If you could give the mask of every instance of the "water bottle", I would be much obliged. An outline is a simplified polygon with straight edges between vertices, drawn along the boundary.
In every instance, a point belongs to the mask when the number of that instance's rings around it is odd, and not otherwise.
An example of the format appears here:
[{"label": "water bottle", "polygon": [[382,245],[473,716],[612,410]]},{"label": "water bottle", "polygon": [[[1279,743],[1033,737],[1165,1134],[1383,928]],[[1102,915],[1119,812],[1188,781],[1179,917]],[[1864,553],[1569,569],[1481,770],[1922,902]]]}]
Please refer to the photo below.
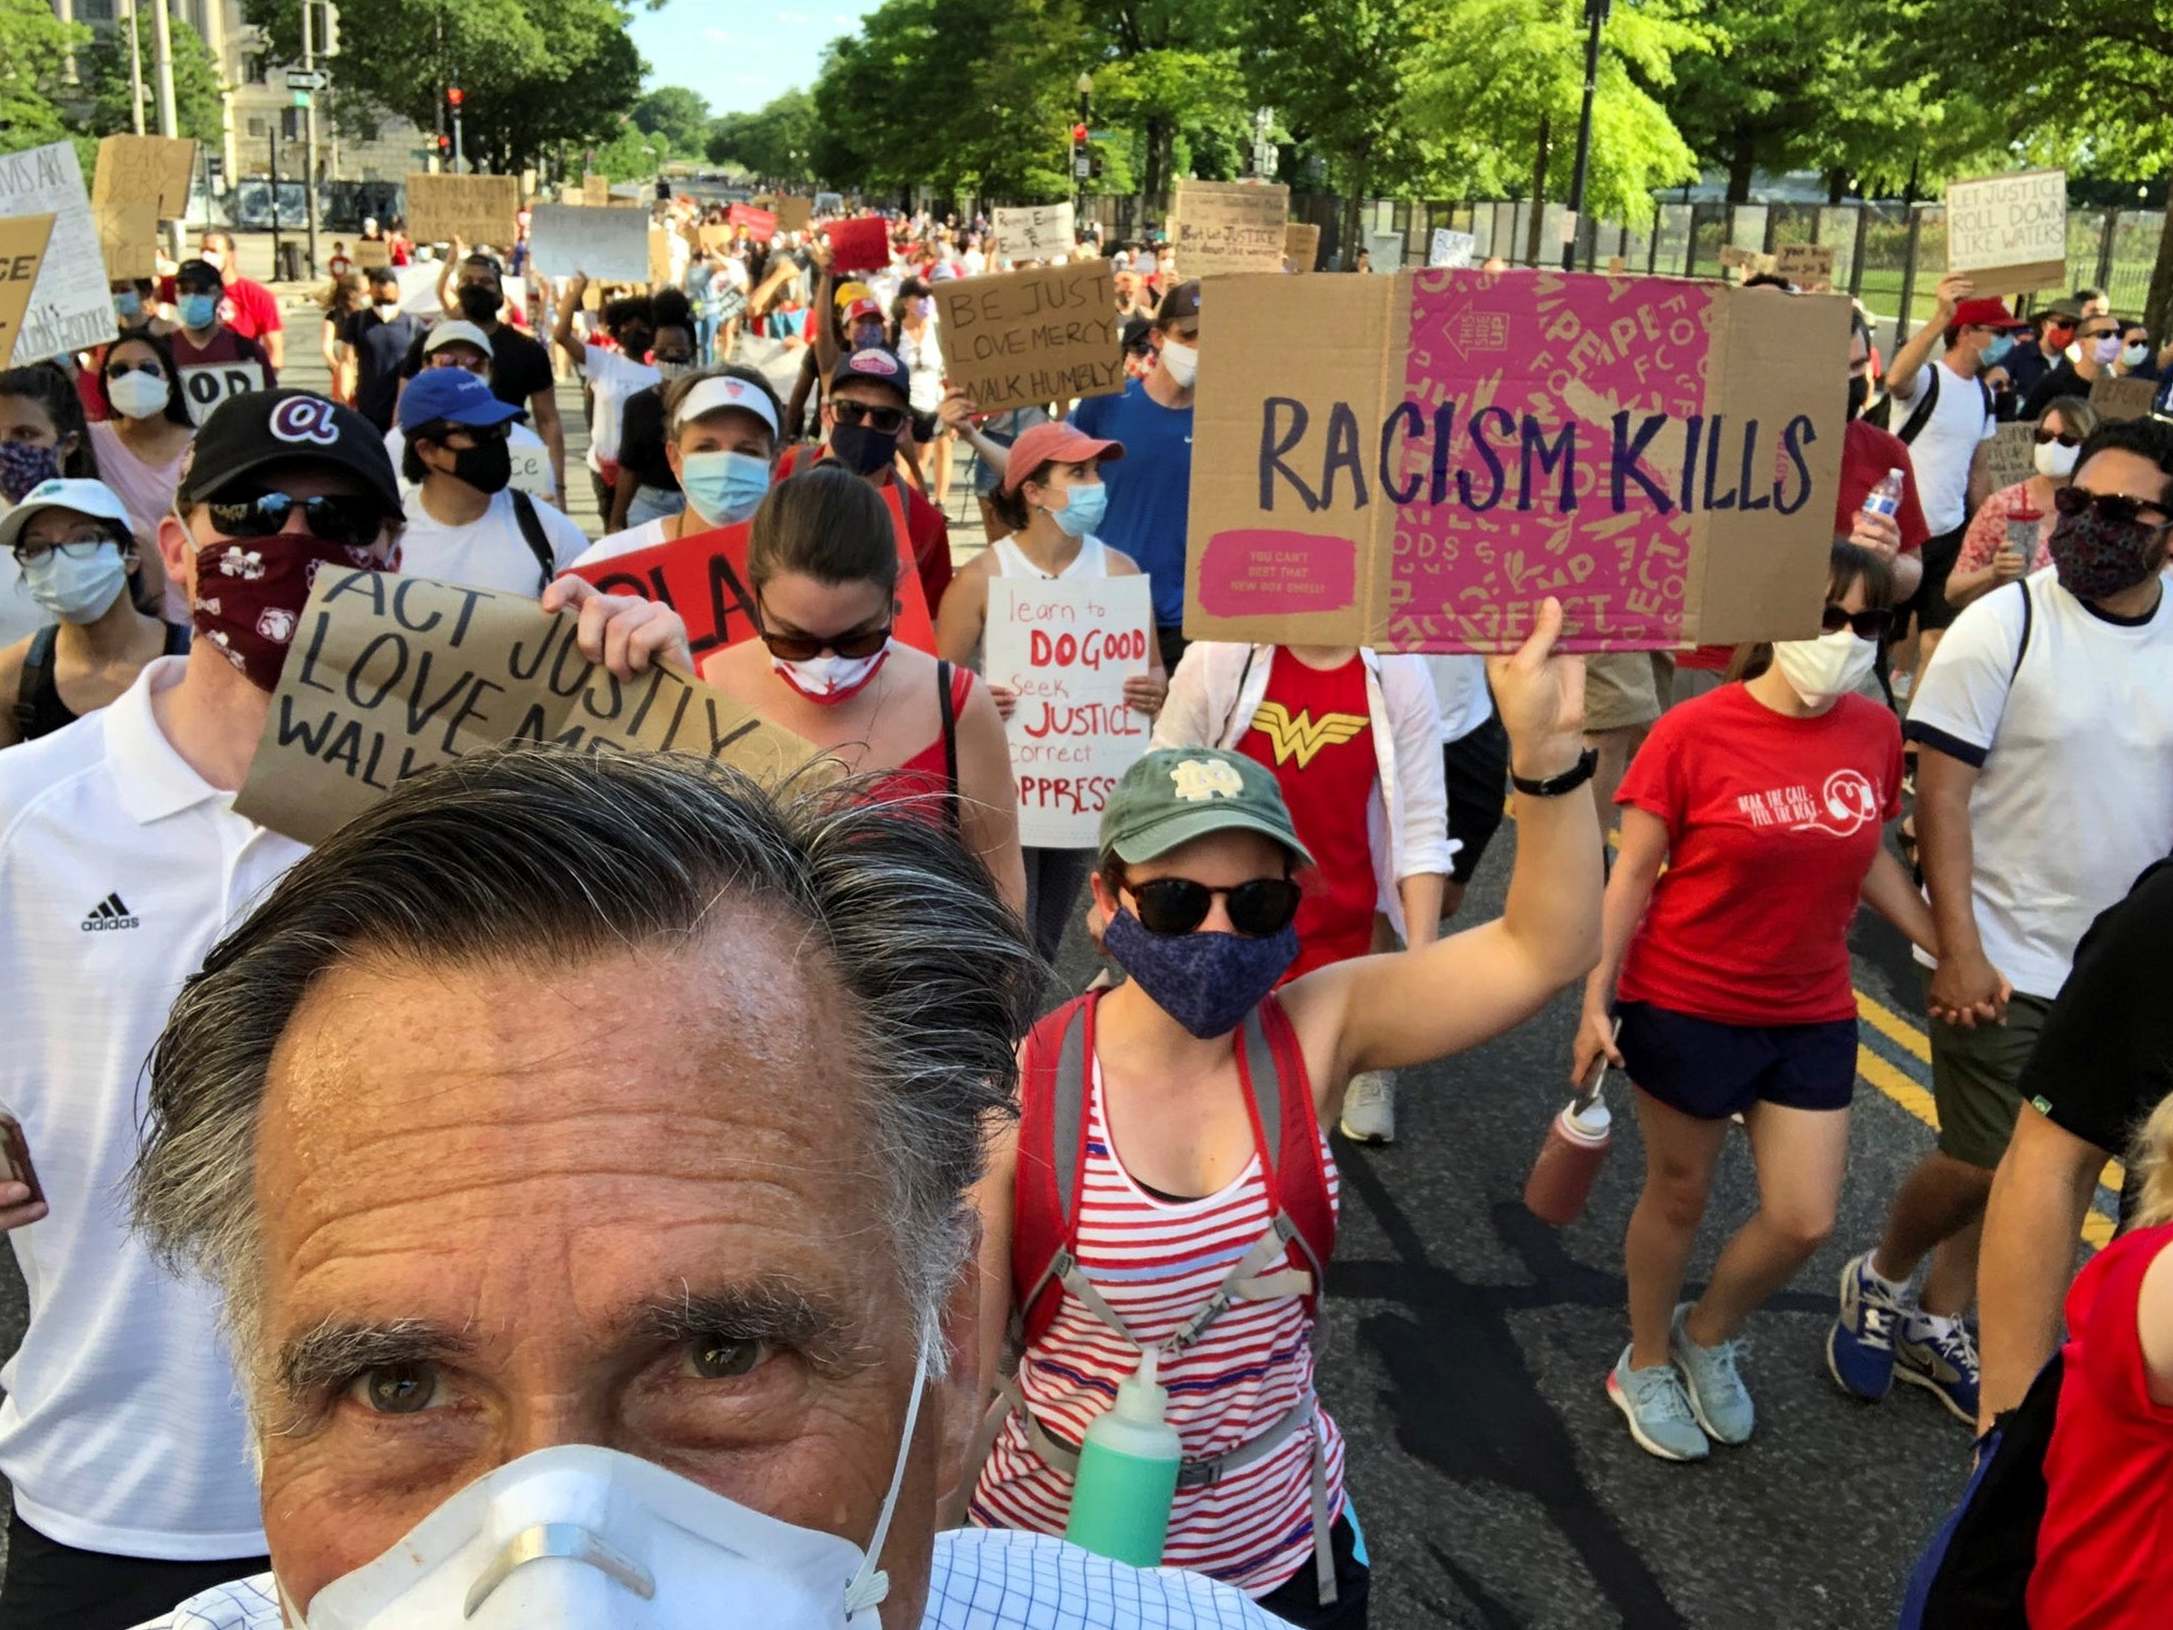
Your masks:
[{"label": "water bottle", "polygon": [[1588,1099],[1582,1096],[1569,1102],[1550,1122],[1547,1135],[1527,1181],[1523,1196],[1528,1211],[1556,1228],[1567,1226],[1581,1215],[1611,1143],[1611,1114],[1596,1090]]},{"label": "water bottle", "polygon": [[1082,1443],[1066,1534],[1067,1540],[1092,1552],[1135,1567],[1150,1568],[1160,1564],[1182,1457],[1179,1435],[1165,1420],[1168,1392],[1156,1382],[1160,1349],[1146,1348],[1135,1374],[1118,1384],[1114,1405],[1089,1425]]},{"label": "water bottle", "polygon": [[1862,506],[1862,512],[1892,518],[1898,514],[1906,479],[1905,472],[1897,468],[1890,468],[1886,475],[1871,489]]}]

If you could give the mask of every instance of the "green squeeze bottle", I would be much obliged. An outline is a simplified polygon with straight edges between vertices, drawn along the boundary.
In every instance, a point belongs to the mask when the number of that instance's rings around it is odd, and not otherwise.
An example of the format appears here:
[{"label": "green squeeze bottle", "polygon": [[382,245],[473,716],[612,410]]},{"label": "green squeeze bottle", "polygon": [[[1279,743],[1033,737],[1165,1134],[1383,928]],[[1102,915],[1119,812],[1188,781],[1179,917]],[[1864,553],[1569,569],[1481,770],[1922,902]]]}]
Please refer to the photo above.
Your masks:
[{"label": "green squeeze bottle", "polygon": [[1082,1444],[1066,1535],[1067,1540],[1095,1553],[1132,1566],[1150,1568],[1160,1564],[1181,1462],[1179,1433],[1165,1422],[1167,1392],[1157,1381],[1159,1349],[1146,1348],[1135,1375],[1119,1383],[1113,1406],[1089,1425]]}]

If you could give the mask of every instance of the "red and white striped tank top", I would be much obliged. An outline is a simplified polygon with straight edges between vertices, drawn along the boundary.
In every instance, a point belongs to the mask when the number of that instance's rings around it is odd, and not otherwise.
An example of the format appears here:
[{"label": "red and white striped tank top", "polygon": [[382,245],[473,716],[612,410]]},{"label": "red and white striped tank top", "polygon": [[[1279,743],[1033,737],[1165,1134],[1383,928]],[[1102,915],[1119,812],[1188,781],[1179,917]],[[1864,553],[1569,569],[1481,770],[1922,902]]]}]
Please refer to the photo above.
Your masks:
[{"label": "red and white striped tank top", "polygon": [[[1109,1134],[1100,1066],[1096,1059],[1089,1098],[1077,1258],[1087,1277],[1141,1343],[1159,1344],[1213,1296],[1229,1270],[1266,1232],[1273,1216],[1257,1153],[1235,1180],[1215,1196],[1175,1203],[1149,1196],[1124,1169]],[[1192,1348],[1163,1356],[1159,1378],[1169,1393],[1168,1417],[1191,1461],[1225,1454],[1258,1437],[1306,1398],[1315,1380],[1310,1323],[1301,1298],[1230,1304]],[[1310,1505],[1313,1435],[1300,1431],[1259,1461],[1206,1488],[1178,1489],[1163,1556],[1164,1564],[1207,1574],[1256,1596],[1267,1594],[1314,1560]],[[1074,1445],[1113,1400],[1117,1383],[1137,1369],[1138,1353],[1065,1291],[1048,1332],[1024,1354],[1017,1380],[1028,1406],[1047,1432]],[[976,1524],[1062,1534],[1073,1483],[1030,1449],[1022,1419],[1015,1412],[1004,1426],[977,1485],[969,1516]],[[1344,1444],[1333,1421],[1322,1411],[1330,1522],[1343,1510]],[[1331,1205],[1339,1202],[1339,1174],[1323,1137],[1322,1158]],[[1289,1265],[1307,1265],[1294,1248]]]}]

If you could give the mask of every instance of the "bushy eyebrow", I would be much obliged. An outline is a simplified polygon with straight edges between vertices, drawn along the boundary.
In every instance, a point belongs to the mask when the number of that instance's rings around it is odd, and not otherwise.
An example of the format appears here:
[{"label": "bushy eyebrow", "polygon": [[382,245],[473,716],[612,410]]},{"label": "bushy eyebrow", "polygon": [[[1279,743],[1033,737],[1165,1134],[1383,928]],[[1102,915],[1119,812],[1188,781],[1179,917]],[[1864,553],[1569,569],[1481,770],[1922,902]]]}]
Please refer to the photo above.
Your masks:
[{"label": "bushy eyebrow", "polygon": [[366,1370],[444,1361],[465,1356],[475,1347],[471,1337],[415,1319],[378,1322],[348,1321],[329,1316],[313,1328],[281,1344],[274,1369],[281,1388],[291,1400],[303,1401],[345,1383]]}]

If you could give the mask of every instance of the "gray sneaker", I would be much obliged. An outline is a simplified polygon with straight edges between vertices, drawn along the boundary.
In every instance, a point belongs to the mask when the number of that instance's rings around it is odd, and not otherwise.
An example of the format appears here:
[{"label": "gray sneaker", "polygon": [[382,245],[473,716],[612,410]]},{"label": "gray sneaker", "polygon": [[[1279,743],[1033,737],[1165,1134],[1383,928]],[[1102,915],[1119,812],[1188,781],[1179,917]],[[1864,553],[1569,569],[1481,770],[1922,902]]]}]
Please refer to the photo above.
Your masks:
[{"label": "gray sneaker", "polygon": [[1393,1076],[1383,1071],[1369,1071],[1354,1076],[1349,1082],[1340,1122],[1342,1134],[1353,1142],[1371,1144],[1392,1144],[1395,1140],[1395,1092]]},{"label": "gray sneaker", "polygon": [[1709,1438],[1732,1447],[1746,1442],[1752,1433],[1755,1417],[1753,1403],[1736,1367],[1737,1342],[1731,1341],[1703,1348],[1685,1336],[1683,1325],[1693,1303],[1677,1305],[1670,1328],[1670,1356],[1682,1374],[1689,1403],[1698,1424]]},{"label": "gray sneaker", "polygon": [[1634,1441],[1644,1450],[1661,1459],[1678,1462],[1701,1460],[1709,1456],[1709,1442],[1694,1416],[1679,1375],[1672,1363],[1642,1370],[1630,1368],[1631,1349],[1627,1344],[1607,1380],[1607,1394],[1624,1415]]}]

